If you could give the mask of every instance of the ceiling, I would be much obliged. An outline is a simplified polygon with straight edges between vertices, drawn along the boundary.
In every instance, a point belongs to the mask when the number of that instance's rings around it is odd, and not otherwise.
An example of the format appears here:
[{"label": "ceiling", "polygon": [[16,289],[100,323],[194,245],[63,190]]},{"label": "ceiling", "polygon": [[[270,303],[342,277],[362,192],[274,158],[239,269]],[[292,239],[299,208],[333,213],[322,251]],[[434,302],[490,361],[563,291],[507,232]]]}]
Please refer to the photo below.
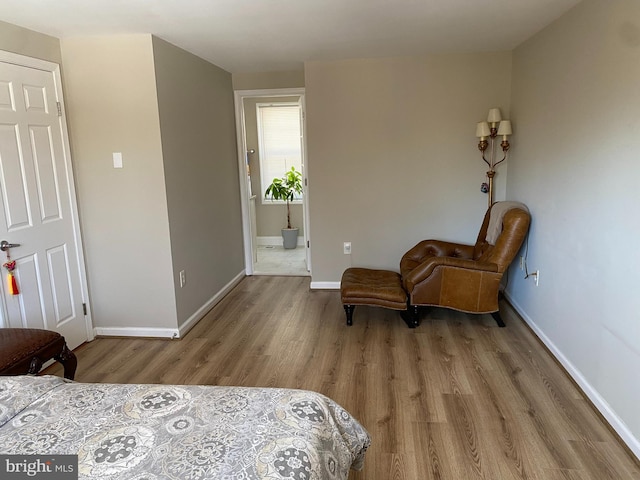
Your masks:
[{"label": "ceiling", "polygon": [[581,0],[2,0],[1,20],[60,38],[84,35],[106,35],[140,33],[152,34],[195,54],[233,73],[285,70],[302,70],[304,61],[418,55],[430,53],[461,53],[511,50],[577,4]]}]

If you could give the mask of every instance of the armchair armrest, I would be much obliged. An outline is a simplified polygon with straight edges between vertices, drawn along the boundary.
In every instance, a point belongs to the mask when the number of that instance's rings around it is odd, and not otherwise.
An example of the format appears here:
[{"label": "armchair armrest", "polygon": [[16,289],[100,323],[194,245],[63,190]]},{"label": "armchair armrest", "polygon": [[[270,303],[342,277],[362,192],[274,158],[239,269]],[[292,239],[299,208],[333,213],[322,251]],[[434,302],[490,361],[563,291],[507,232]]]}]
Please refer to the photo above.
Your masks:
[{"label": "armchair armrest", "polygon": [[444,257],[431,257],[419,264],[409,272],[403,274],[403,280],[404,284],[407,288],[412,289],[416,285],[424,280],[432,274],[436,267],[442,266],[447,267],[461,268],[473,271],[498,272],[498,265],[494,263],[481,262],[469,259],[446,256]]},{"label": "armchair armrest", "polygon": [[403,256],[400,263],[400,269],[403,275],[431,257],[447,257],[467,259],[473,259],[474,246],[436,240],[425,240],[420,242],[408,251]]}]

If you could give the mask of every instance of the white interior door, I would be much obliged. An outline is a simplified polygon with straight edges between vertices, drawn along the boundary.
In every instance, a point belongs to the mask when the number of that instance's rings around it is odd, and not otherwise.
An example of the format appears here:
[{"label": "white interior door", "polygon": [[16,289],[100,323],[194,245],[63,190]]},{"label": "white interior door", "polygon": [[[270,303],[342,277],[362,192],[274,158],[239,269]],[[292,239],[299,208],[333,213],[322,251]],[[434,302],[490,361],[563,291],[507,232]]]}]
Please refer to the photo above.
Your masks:
[{"label": "white interior door", "polygon": [[[6,269],[2,267],[2,327],[42,328],[57,331],[65,337],[69,347],[74,348],[90,338],[90,319],[84,314],[85,304],[86,280],[81,252],[75,195],[65,127],[63,123],[59,74],[55,71],[0,61],[0,240],[19,245],[7,251],[16,262],[15,275],[20,293],[12,296],[7,289]],[[6,252],[0,251],[0,265],[6,261]]]},{"label": "white interior door", "polygon": [[310,232],[308,208],[309,207],[308,196],[308,177],[306,165],[306,126],[305,99],[304,95],[301,95],[298,101],[300,109],[300,122],[302,163],[303,185],[303,211],[304,233],[305,260],[307,271],[311,272],[310,239]]}]

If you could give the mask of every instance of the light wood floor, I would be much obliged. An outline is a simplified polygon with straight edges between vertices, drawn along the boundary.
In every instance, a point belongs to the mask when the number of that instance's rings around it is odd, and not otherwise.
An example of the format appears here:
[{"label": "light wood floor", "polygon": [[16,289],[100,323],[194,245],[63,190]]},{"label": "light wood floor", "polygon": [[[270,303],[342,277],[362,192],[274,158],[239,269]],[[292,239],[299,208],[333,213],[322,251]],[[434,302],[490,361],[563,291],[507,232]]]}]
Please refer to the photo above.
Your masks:
[{"label": "light wood floor", "polygon": [[[489,315],[475,316],[438,309],[428,312],[417,329],[408,329],[396,312],[375,308],[359,307],[355,310],[353,327],[347,327],[338,291],[310,291],[308,277],[247,277],[181,340],[113,339],[103,337],[76,349],[79,363],[76,380],[87,382],[236,385],[311,389],[326,394],[350,411],[369,431],[373,440],[362,472],[351,472],[351,480],[447,479],[610,480],[640,479],[640,466],[615,437],[572,382],[505,303],[501,310],[508,327],[499,329]],[[61,369],[54,365],[47,372],[61,375]]]}]

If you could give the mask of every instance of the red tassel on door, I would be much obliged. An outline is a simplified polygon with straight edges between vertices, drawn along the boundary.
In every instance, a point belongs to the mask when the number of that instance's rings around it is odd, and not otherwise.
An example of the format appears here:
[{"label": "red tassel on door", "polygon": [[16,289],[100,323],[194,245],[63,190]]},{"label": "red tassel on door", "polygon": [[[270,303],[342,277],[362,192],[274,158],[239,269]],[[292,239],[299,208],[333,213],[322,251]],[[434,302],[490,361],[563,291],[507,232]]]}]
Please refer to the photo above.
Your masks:
[{"label": "red tassel on door", "polygon": [[12,273],[8,273],[7,276],[8,290],[10,295],[18,295],[19,293],[17,282],[14,275]]}]

